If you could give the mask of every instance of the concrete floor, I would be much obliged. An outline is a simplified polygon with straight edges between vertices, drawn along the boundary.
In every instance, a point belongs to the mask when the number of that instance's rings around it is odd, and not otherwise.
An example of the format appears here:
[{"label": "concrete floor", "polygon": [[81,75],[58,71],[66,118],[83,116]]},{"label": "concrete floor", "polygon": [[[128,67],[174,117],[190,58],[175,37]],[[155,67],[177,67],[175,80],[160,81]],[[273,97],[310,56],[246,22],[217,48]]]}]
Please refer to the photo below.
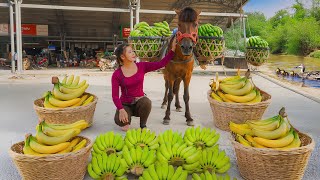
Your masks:
[{"label": "concrete floor", "polygon": [[[23,75],[24,79],[8,79],[10,76],[8,72],[0,71],[0,110],[1,114],[0,139],[0,180],[16,180],[21,179],[16,168],[8,155],[8,151],[11,145],[15,143],[23,140],[26,133],[35,133],[35,128],[37,121],[37,116],[33,108],[33,101],[38,98],[46,91],[52,89],[50,74],[61,75],[66,73],[70,74],[81,75],[81,79],[86,79],[90,84],[88,91],[98,96],[99,100],[97,106],[94,119],[94,123],[92,127],[80,133],[94,140],[97,135],[111,130],[122,133],[114,123],[113,119],[115,108],[112,102],[111,95],[111,73],[100,72],[95,70],[85,71],[82,70],[68,71],[62,69],[58,71],[37,71],[35,76]],[[320,156],[319,152],[320,126],[320,104],[305,97],[288,90],[273,83],[259,76],[254,75],[253,80],[257,86],[272,95],[272,102],[263,117],[266,118],[275,115],[281,107],[286,107],[287,113],[293,125],[302,132],[305,132],[312,136],[316,142],[316,147],[312,154],[307,168],[305,172],[304,180],[316,180],[320,179]],[[164,91],[164,83],[162,75],[158,73],[149,73],[145,79],[145,92],[152,101],[153,107],[150,117],[147,124],[148,128],[158,133],[171,128],[177,131],[184,131],[187,127],[185,123],[184,112],[179,112],[172,111],[171,116],[171,123],[168,127],[161,124],[165,111],[160,108]],[[207,100],[206,94],[209,88],[208,84],[214,73],[208,71],[205,73],[197,73],[192,78],[190,88],[190,103],[191,113],[197,125],[214,128],[212,117],[212,113]],[[228,139],[229,133],[219,130],[217,130],[221,135],[219,142],[221,149],[225,149],[227,153],[231,158],[233,164],[229,172],[230,176],[238,179],[242,179],[237,169],[234,151]],[[133,128],[140,126],[137,119],[133,119]],[[182,91],[180,91],[181,104],[184,105],[182,98]],[[90,179],[86,174],[85,180]]]}]

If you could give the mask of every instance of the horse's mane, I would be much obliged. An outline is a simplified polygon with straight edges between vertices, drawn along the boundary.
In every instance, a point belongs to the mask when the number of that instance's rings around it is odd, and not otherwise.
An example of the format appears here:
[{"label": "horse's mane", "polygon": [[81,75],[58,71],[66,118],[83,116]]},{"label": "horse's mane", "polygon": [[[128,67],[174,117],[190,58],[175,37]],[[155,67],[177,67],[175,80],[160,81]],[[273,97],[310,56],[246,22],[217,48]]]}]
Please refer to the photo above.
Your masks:
[{"label": "horse's mane", "polygon": [[187,7],[182,10],[181,11],[178,17],[178,20],[182,22],[193,22],[197,21],[198,15],[196,11],[192,8],[191,7]]}]

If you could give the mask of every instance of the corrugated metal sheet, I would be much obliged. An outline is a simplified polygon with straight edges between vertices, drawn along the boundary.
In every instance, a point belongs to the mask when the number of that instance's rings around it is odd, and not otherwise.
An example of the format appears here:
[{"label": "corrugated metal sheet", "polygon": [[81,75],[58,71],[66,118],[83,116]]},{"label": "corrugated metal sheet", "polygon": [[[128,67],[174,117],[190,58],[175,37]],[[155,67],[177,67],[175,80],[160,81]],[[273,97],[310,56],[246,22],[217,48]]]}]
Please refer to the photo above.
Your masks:
[{"label": "corrugated metal sheet", "polygon": [[[124,26],[129,27],[129,13],[99,12],[80,11],[58,10],[32,9],[22,8],[22,24],[49,24],[49,36],[59,36],[61,32],[65,32],[67,36],[96,37],[112,37],[113,34],[119,34],[121,25]],[[162,10],[171,10],[178,9],[185,6],[190,6],[206,12],[219,12],[234,13],[239,12],[239,8],[249,0],[160,0],[141,0],[141,9]],[[127,9],[129,4],[128,0],[76,0],[30,0],[22,2],[24,3],[32,4],[55,5],[73,6],[94,7],[117,8],[122,8]],[[177,18],[175,15],[157,14],[146,14],[140,13],[140,21],[145,21],[150,23],[166,20],[170,23],[171,28],[177,27]],[[209,22],[220,26],[224,29],[230,22],[230,18],[224,17],[201,16],[200,23],[205,23]],[[0,8],[0,23],[9,23],[9,14],[8,8]],[[0,0],[1,4],[7,2],[6,0]]]}]

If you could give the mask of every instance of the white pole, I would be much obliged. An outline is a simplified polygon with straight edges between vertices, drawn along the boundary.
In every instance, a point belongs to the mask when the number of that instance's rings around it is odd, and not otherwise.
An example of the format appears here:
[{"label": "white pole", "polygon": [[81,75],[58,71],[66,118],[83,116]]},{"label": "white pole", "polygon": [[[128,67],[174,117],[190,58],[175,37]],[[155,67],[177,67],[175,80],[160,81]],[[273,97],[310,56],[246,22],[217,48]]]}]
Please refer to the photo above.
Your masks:
[{"label": "white pole", "polygon": [[130,30],[133,31],[133,9],[131,1],[129,0],[130,16]]},{"label": "white pole", "polygon": [[246,34],[246,27],[245,22],[246,18],[244,16],[242,20],[243,22],[243,29],[244,33],[243,31],[244,35],[244,40],[245,46],[245,48],[247,43],[246,42],[246,37],[247,39]]},{"label": "white pole", "polygon": [[19,12],[18,17],[18,21],[19,31],[17,31],[19,34],[19,51],[20,51],[19,55],[20,67],[18,69],[21,74],[23,71],[23,63],[22,54],[23,56],[22,51],[22,34],[21,19],[21,6],[22,0],[18,0],[18,10]]},{"label": "white pole", "polygon": [[135,16],[136,20],[136,24],[138,24],[140,20],[139,13],[140,15],[140,0],[137,0],[136,11],[136,18]]},{"label": "white pole", "polygon": [[19,30],[21,33],[21,30],[19,28],[19,9],[18,0],[15,0],[15,10],[16,26],[16,40],[17,48],[16,52],[17,62],[17,69],[18,73],[22,72],[20,70],[21,66],[20,61],[20,53],[21,55],[20,46],[20,37],[19,37],[20,35]]},{"label": "white pole", "polygon": [[13,15],[14,17],[13,4],[11,0],[9,3],[10,19],[10,29],[11,45],[11,67],[12,65],[11,72],[14,73],[15,73],[15,49],[14,32],[14,19]]}]

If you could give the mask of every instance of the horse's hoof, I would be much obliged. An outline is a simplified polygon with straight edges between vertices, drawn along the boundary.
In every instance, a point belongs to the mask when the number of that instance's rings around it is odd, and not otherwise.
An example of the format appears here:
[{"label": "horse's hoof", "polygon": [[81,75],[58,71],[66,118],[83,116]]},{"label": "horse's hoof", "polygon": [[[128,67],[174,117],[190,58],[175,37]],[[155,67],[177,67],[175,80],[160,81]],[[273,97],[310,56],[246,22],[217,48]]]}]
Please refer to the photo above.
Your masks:
[{"label": "horse's hoof", "polygon": [[187,121],[187,126],[194,126],[194,122],[192,121]]},{"label": "horse's hoof", "polygon": [[170,124],[170,120],[164,120],[163,123],[165,125],[169,125]]},{"label": "horse's hoof", "polygon": [[176,108],[176,112],[182,112],[182,108]]},{"label": "horse's hoof", "polygon": [[162,104],[161,109],[166,109],[167,107],[167,105],[163,105]]}]

